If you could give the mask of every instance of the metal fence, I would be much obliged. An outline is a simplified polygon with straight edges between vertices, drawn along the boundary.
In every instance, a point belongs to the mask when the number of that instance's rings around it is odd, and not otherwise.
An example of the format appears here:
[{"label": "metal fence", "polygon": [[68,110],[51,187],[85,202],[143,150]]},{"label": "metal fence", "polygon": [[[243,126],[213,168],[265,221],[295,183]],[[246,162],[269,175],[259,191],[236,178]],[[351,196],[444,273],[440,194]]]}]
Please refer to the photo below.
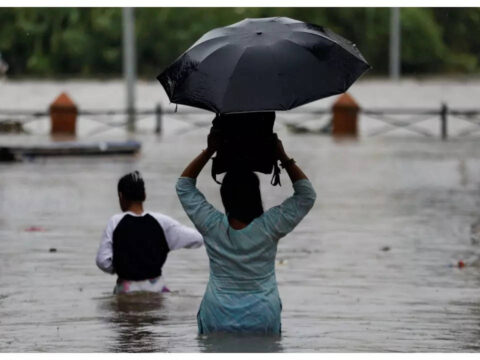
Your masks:
[{"label": "metal fence", "polygon": [[[366,136],[375,136],[384,134],[399,128],[403,128],[420,135],[427,137],[435,137],[439,136],[443,141],[449,138],[463,138],[468,136],[477,135],[480,130],[480,110],[476,109],[450,109],[446,104],[442,104],[440,108],[436,109],[410,109],[406,108],[398,109],[362,109],[361,112],[364,117],[363,121],[370,119],[374,119],[382,122],[386,125],[366,134]],[[438,121],[438,132],[435,132],[430,129],[419,127],[420,124],[432,120]],[[451,125],[463,125],[468,124],[469,126],[459,131],[450,130]]]},{"label": "metal fence", "polygon": [[[385,135],[399,129],[404,129],[417,135],[445,140],[452,138],[464,138],[479,135],[480,131],[480,109],[452,109],[445,104],[436,109],[429,108],[378,108],[374,109],[360,108],[358,113],[359,119],[363,124],[369,122],[376,121],[383,124],[362,133],[362,137],[369,137]],[[178,120],[188,122],[193,128],[210,126],[211,121],[197,121],[200,115],[207,116],[211,113],[194,109],[183,109],[178,112],[170,109],[166,110],[159,105],[152,109],[137,110],[131,113],[125,110],[81,110],[77,111],[78,121],[87,120],[96,122],[100,125],[85,136],[94,135],[116,128],[123,128],[133,131],[129,119],[134,118],[136,123],[154,118],[154,126],[153,131],[158,134],[162,133],[162,126],[166,116],[171,116]],[[277,122],[294,130],[307,132],[312,131],[303,124],[315,122],[325,124],[322,128],[314,132],[327,134],[331,132],[332,109],[325,108],[316,110],[301,110],[285,112],[277,112]],[[0,130],[10,127],[14,129],[35,121],[47,120],[50,116],[49,111],[26,111],[0,110]],[[431,126],[427,128],[419,125],[427,121],[438,121],[436,132]],[[451,131],[450,126],[460,124],[469,125],[458,131]]]}]

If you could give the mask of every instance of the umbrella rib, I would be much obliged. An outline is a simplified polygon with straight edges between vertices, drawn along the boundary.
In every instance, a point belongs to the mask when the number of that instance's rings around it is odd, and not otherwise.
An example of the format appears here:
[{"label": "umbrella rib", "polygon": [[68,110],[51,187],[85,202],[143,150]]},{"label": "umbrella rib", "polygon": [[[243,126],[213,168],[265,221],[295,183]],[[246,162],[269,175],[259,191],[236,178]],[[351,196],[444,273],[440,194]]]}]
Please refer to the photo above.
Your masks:
[{"label": "umbrella rib", "polygon": [[[189,79],[192,74],[198,72],[198,68],[201,64],[200,62],[196,64],[195,68],[193,68],[191,72],[183,78],[181,83],[177,84],[181,86],[180,87]],[[234,46],[229,44],[223,47],[218,48],[204,58],[202,61],[203,62],[205,61],[219,51],[223,49],[228,46]],[[176,86],[177,89],[179,86]]]},{"label": "umbrella rib", "polygon": [[[268,47],[271,53],[272,58],[274,63],[277,65],[277,69],[279,69],[278,63],[276,60],[275,52],[273,47],[270,44]],[[293,99],[295,97],[290,90],[290,89],[285,87],[285,83],[283,78],[281,77],[280,76],[280,81],[282,88],[282,92],[284,91],[289,93],[293,95]],[[294,101],[290,103],[287,109],[283,109],[286,110],[290,109],[294,102]]]},{"label": "umbrella rib", "polygon": [[[178,57],[169,67],[170,67],[174,64],[179,61],[181,61],[182,58],[186,57],[191,58],[188,53],[190,51],[195,47],[196,47],[201,44],[203,44],[207,42],[219,39],[219,38],[214,38],[216,39],[209,39],[199,44],[195,44],[193,45]],[[185,82],[186,78],[188,78],[193,71],[183,79],[181,83],[176,84],[175,88],[172,94],[172,97],[174,97],[175,90],[177,87]],[[212,55],[213,51],[212,53],[207,56],[203,61],[211,55]],[[219,37],[222,38],[228,37],[226,36]],[[215,52],[219,49],[217,49],[214,52]],[[167,68],[166,72],[168,70]],[[161,76],[163,74],[162,72]],[[199,61],[197,64],[198,65]]]},{"label": "umbrella rib", "polygon": [[195,43],[191,46],[189,48],[176,58],[176,59],[169,67],[171,66],[178,61],[183,57],[188,55],[187,53],[198,46],[206,43],[212,41],[220,39],[230,37],[226,35],[216,38],[213,38],[205,40],[197,44],[198,43]]},{"label": "umbrella rib", "polygon": [[204,62],[209,58],[218,52],[218,51],[226,49],[226,48],[236,46],[233,44],[227,44],[225,45],[220,47],[216,49],[209,54],[199,62],[199,65]]},{"label": "umbrella rib", "polygon": [[[245,54],[247,52],[244,50],[238,58],[236,62],[234,67],[229,76],[229,78],[232,77],[232,76],[236,69],[240,61]],[[226,95],[227,94],[230,87],[230,83],[226,88],[223,95],[221,103],[221,108],[223,108],[224,103]]]},{"label": "umbrella rib", "polygon": [[[305,50],[309,53],[318,61],[318,59],[316,55],[312,52],[310,48],[299,46],[301,45],[297,44],[289,39],[285,39],[283,40],[287,41],[295,46]],[[351,56],[355,57],[357,59],[359,58],[357,57],[352,54],[342,46],[340,46],[338,47]],[[343,92],[347,91],[349,87],[353,84],[354,80],[349,86],[346,86],[344,83],[344,87]],[[369,66],[368,64],[365,65]]]},{"label": "umbrella rib", "polygon": [[231,37],[232,36],[225,35],[217,37],[208,39],[198,43],[193,44],[193,45],[184,52],[184,54],[191,51],[201,45],[207,44],[208,43],[212,41],[217,41],[222,39]]},{"label": "umbrella rib", "polygon": [[[299,28],[300,29],[295,29],[291,31],[294,32],[308,34],[321,37],[337,45],[346,51],[351,55],[361,60],[362,61],[366,62],[366,61],[361,53],[360,53],[357,48],[358,54],[353,53],[345,47],[345,45],[339,42],[332,38],[328,37],[328,35],[315,32],[309,31],[309,29]],[[339,36],[340,35],[333,33],[337,36]],[[347,41],[349,40],[345,39],[343,40]]]},{"label": "umbrella rib", "polygon": [[[294,46],[306,51],[310,56],[314,58],[314,60],[318,62],[319,61],[318,58],[309,48],[300,46],[300,45],[294,42],[289,39],[284,39],[284,41],[286,41],[293,45]],[[307,98],[303,100],[305,101],[299,102],[293,102],[295,103],[291,104],[290,109],[294,107],[297,107],[302,105],[311,101],[311,98]],[[316,95],[315,97],[312,98],[316,98]]]}]

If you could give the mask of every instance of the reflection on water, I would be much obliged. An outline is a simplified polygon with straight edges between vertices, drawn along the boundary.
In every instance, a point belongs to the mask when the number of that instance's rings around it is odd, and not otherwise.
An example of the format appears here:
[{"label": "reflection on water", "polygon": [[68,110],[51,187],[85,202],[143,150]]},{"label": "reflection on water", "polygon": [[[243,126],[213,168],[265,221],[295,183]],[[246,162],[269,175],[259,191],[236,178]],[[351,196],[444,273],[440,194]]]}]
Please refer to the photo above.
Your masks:
[{"label": "reflection on water", "polygon": [[240,353],[244,352],[259,353],[264,353],[279,352],[283,351],[281,343],[281,336],[260,336],[244,335],[222,334],[215,334],[211,335],[202,335],[198,336],[198,341],[201,352],[217,352],[226,353],[231,352]]},{"label": "reflection on water", "polygon": [[[163,335],[159,333],[159,329],[163,329],[168,334],[173,337],[179,335],[174,333],[174,327],[169,322],[165,305],[166,297],[171,295],[142,292],[128,294],[121,294],[98,298],[98,311],[103,314],[102,319],[113,331],[115,336],[110,343],[106,351],[111,352],[166,352],[172,350],[165,346],[169,343],[162,340]],[[281,336],[261,336],[225,334],[215,334],[211,335],[200,335],[195,338],[200,352],[247,352],[262,353],[279,352],[283,350],[281,343]]]},{"label": "reflection on water", "polygon": [[100,299],[99,306],[101,311],[105,313],[104,319],[111,327],[117,335],[112,347],[107,350],[110,352],[164,352],[168,350],[161,347],[154,337],[156,337],[154,328],[162,325],[167,319],[166,313],[162,312],[163,295],[154,293],[140,292],[138,293],[113,295],[110,297]]}]

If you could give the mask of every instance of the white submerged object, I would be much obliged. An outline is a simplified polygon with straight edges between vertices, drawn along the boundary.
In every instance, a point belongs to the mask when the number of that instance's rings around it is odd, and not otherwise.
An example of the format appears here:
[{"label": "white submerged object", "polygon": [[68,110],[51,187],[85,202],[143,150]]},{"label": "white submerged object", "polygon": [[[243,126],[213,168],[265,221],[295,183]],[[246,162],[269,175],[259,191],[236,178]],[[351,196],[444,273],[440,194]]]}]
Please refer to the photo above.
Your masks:
[{"label": "white submerged object", "polygon": [[20,146],[4,146],[0,147],[0,162],[5,159],[10,161],[19,158],[41,156],[81,156],[104,155],[132,155],[140,151],[142,143],[132,140],[126,141],[118,141],[96,142],[85,143],[74,141],[68,141],[38,145]]}]

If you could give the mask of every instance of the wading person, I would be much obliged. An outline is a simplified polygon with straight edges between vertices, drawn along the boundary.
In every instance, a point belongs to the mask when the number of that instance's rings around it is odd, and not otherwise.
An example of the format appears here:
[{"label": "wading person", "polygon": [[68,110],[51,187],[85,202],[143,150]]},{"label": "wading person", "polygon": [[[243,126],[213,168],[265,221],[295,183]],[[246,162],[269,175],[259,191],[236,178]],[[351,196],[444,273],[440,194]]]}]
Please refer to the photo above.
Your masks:
[{"label": "wading person", "polygon": [[144,181],[139,172],[135,171],[124,176],[118,181],[118,192],[120,207],[122,212],[111,217],[103,234],[96,258],[96,264],[102,270],[110,274],[117,274],[118,278],[113,293],[125,293],[139,291],[162,292],[168,291],[162,277],[162,268],[167,258],[169,251],[184,248],[197,248],[203,244],[202,236],[196,230],[183,225],[168,216],[158,213],[144,211],[143,204],[146,198]]},{"label": "wading person", "polygon": [[275,274],[275,259],[278,240],[293,230],[313,206],[316,195],[310,182],[302,171],[285,152],[280,140],[276,140],[276,155],[287,172],[293,184],[294,194],[281,204],[264,212],[261,197],[258,177],[254,172],[247,170],[228,171],[223,179],[220,191],[226,215],[216,210],[196,187],[196,179],[202,169],[218,148],[219,140],[218,135],[209,134],[207,149],[202,151],[185,169],[178,180],[176,190],[183,207],[193,223],[203,236],[210,263],[210,274],[208,284],[197,315],[198,330],[200,334],[221,332],[240,333],[280,334],[281,330],[281,302],[278,292]]}]

